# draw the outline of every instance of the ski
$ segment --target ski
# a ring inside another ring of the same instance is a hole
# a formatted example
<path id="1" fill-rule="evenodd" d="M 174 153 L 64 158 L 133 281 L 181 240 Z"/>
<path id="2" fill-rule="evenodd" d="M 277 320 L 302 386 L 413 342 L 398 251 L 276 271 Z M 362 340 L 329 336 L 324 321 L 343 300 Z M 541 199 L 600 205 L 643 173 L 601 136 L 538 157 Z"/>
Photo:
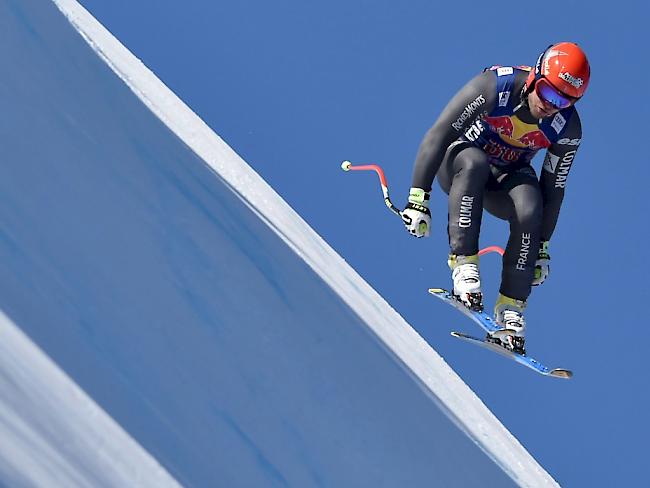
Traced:
<path id="1" fill-rule="evenodd" d="M 561 368 L 556 368 L 552 369 L 546 366 L 535 359 L 527 355 L 522 355 L 486 339 L 482 339 L 460 332 L 452 331 L 451 335 L 458 338 L 473 344 L 487 349 L 509 358 L 529 368 L 542 375 L 568 379 L 573 376 L 572 371 Z"/>
<path id="2" fill-rule="evenodd" d="M 452 331 L 451 335 L 462 340 L 487 349 L 509 358 L 522 365 L 542 375 L 567 379 L 571 378 L 573 375 L 572 371 L 561 368 L 549 368 L 532 357 L 525 354 L 521 354 L 496 343 L 489 339 L 489 336 L 483 339 L 479 338 L 460 332 Z M 432 295 L 453 306 L 475 322 L 488 334 L 502 329 L 495 322 L 492 318 L 483 311 L 474 311 L 469 309 L 458 300 L 447 290 L 433 288 L 428 290 Z"/>
<path id="3" fill-rule="evenodd" d="M 434 288 L 427 290 L 434 296 L 446 303 L 448 303 L 468 317 L 488 333 L 492 333 L 503 328 L 498 326 L 491 316 L 483 311 L 475 311 L 468 308 L 448 291 L 444 289 Z"/>

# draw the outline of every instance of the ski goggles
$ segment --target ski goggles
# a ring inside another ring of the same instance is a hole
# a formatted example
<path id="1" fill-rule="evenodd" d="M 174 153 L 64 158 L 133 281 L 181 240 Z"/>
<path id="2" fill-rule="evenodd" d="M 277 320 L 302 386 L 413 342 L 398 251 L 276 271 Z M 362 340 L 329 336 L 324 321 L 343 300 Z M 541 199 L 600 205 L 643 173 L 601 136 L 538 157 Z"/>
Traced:
<path id="1" fill-rule="evenodd" d="M 549 81 L 544 78 L 539 78 L 535 84 L 535 92 L 540 99 L 558 109 L 565 109 L 572 105 L 577 99 L 564 94 L 555 88 Z"/>

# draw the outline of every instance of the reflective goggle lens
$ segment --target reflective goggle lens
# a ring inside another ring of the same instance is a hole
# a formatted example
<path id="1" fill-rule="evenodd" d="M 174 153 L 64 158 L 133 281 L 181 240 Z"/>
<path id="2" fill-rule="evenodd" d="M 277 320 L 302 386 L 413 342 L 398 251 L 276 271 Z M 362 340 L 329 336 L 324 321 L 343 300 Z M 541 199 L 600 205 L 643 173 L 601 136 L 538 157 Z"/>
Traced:
<path id="1" fill-rule="evenodd" d="M 553 87 L 548 81 L 543 78 L 540 78 L 535 85 L 535 89 L 536 93 L 542 100 L 558 109 L 563 109 L 568 107 L 576 100 L 563 94 Z"/>

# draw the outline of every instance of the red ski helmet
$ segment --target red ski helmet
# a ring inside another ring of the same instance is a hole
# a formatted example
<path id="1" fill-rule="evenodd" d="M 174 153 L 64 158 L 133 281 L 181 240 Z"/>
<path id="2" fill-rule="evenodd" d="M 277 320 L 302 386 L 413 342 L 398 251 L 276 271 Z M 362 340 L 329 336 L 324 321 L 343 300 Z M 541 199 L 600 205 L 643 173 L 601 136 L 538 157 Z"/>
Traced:
<path id="1" fill-rule="evenodd" d="M 590 75 L 590 65 L 584 52 L 576 43 L 562 42 L 550 46 L 540 55 L 535 66 L 531 71 L 525 83 L 525 92 L 530 93 L 538 79 L 544 78 L 555 88 L 560 92 L 570 97 L 578 99 L 583 96 L 588 86 Z"/>

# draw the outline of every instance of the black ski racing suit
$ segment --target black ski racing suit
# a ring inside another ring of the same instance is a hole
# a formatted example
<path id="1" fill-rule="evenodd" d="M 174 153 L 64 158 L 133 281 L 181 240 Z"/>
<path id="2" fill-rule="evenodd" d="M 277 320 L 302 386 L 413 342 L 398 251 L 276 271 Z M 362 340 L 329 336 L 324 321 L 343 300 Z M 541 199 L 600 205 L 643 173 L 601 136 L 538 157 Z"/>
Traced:
<path id="1" fill-rule="evenodd" d="M 449 195 L 449 218 L 448 231 L 451 254 L 472 255 L 479 251 L 479 234 L 483 209 L 510 223 L 510 235 L 503 258 L 501 293 L 511 298 L 526 300 L 530 293 L 540 241 L 549 241 L 556 225 L 565 190 L 566 180 L 582 136 L 580 120 L 574 106 L 541 120 L 533 119 L 526 103 L 522 104 L 523 88 L 528 72 L 525 68 L 493 67 L 476 76 L 453 97 L 424 138 L 418 151 L 411 186 L 430 191 L 435 175 L 443 190 Z M 532 157 L 542 148 L 548 149 L 539 180 L 531 164 Z"/>

